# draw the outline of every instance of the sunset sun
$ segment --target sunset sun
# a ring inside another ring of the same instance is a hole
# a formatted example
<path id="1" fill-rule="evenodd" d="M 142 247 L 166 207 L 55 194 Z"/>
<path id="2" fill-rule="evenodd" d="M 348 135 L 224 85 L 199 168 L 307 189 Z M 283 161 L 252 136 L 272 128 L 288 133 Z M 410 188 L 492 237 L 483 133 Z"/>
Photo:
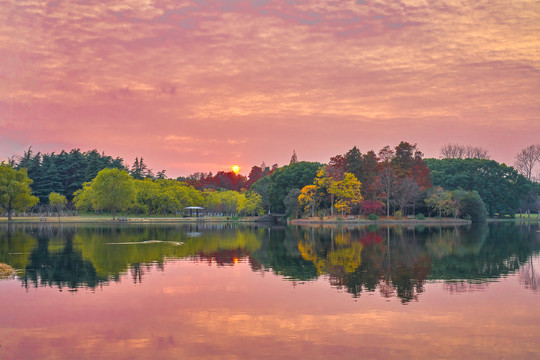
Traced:
<path id="1" fill-rule="evenodd" d="M 233 165 L 235 166 L 232 166 L 232 171 L 236 174 L 238 174 L 240 169 L 241 168 L 237 165 Z"/>

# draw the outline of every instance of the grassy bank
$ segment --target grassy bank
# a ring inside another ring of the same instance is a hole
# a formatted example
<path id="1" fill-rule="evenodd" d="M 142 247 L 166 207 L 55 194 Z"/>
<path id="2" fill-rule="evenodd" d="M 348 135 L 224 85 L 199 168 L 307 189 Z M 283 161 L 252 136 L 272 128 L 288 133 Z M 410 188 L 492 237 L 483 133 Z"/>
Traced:
<path id="1" fill-rule="evenodd" d="M 254 222 L 258 217 L 201 217 L 197 218 L 193 217 L 165 216 L 121 216 L 113 220 L 111 215 L 104 215 L 84 214 L 86 215 L 75 216 L 49 217 L 12 217 L 12 223 L 194 223 L 199 221 L 210 222 Z M 391 217 L 388 219 L 385 217 L 381 217 L 376 220 L 369 220 L 363 217 L 356 216 L 340 217 L 332 217 L 328 216 L 321 219 L 318 217 L 290 220 L 289 223 L 297 225 L 306 224 L 400 224 L 405 225 L 428 224 L 443 224 L 447 225 L 458 224 L 470 224 L 471 220 L 448 218 L 426 218 L 422 220 L 417 219 L 399 218 Z M 531 214 L 530 220 L 527 216 L 520 217 L 518 213 L 515 219 L 510 218 L 504 219 L 488 219 L 487 222 L 509 221 L 540 221 L 538 214 Z M 0 217 L 0 223 L 8 223 L 7 217 Z"/>
<path id="2" fill-rule="evenodd" d="M 197 218 L 193 217 L 156 216 L 140 217 L 142 216 L 120 216 L 113 220 L 111 215 L 83 215 L 79 216 L 51 217 L 12 217 L 12 223 L 192 223 L 200 221 L 211 222 L 247 222 L 254 221 L 256 217 L 244 217 L 240 218 L 232 217 L 201 217 Z M 8 221 L 7 217 L 0 217 L 0 223 L 7 223 Z"/>
<path id="3" fill-rule="evenodd" d="M 326 217 L 322 219 L 318 217 L 292 220 L 289 222 L 296 225 L 307 224 L 358 224 L 365 225 L 376 224 L 384 225 L 389 224 L 410 225 L 433 224 L 453 225 L 454 224 L 471 224 L 470 220 L 450 218 L 426 218 L 422 220 L 416 219 L 401 218 L 389 217 L 391 218 L 382 217 L 376 220 L 371 220 L 361 217 L 349 217 L 345 218 L 333 217 Z"/>
<path id="4" fill-rule="evenodd" d="M 529 218 L 529 216 L 525 214 L 521 215 L 520 214 L 516 214 L 515 218 L 517 219 L 515 220 L 535 220 L 540 221 L 540 215 L 538 214 L 531 214 Z"/>

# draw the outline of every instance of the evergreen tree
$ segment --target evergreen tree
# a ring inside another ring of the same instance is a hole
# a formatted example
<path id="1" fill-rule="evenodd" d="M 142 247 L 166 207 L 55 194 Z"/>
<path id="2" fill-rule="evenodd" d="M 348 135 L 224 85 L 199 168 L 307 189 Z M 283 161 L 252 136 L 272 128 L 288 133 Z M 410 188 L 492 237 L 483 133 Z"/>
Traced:
<path id="1" fill-rule="evenodd" d="M 84 174 L 85 176 L 86 160 L 85 155 L 81 153 L 80 149 L 72 149 L 69 154 L 69 159 L 67 165 L 65 177 L 65 189 L 63 194 L 70 200 L 73 198 L 73 193 L 78 190 L 82 188 L 82 186 L 85 181 Z"/>
<path id="2" fill-rule="evenodd" d="M 362 169 L 362 155 L 359 149 L 355 146 L 345 154 L 345 158 L 347 163 L 347 167 L 346 171 L 354 175 L 357 179 L 361 179 Z"/>
<path id="3" fill-rule="evenodd" d="M 57 192 L 58 193 L 63 192 L 63 187 L 62 182 L 52 156 L 44 155 L 41 170 L 41 174 L 37 188 L 35 192 L 40 199 L 40 203 L 44 204 L 48 203 L 48 195 L 53 192 Z"/>
<path id="4" fill-rule="evenodd" d="M 145 178 L 153 178 L 153 174 L 152 172 L 144 162 L 143 158 L 141 156 L 140 160 L 136 157 L 135 161 L 132 166 L 130 171 L 130 175 L 135 179 L 141 180 Z"/>
<path id="5" fill-rule="evenodd" d="M 86 157 L 86 167 L 84 175 L 84 182 L 88 182 L 95 178 L 98 172 L 103 169 L 100 159 L 100 155 L 96 150 L 92 150 L 92 151 L 85 153 Z"/>

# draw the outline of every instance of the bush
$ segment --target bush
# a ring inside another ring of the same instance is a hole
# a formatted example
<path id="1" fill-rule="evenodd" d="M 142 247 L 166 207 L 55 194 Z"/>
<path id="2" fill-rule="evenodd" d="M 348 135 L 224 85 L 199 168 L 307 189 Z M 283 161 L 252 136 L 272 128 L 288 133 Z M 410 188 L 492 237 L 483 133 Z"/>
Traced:
<path id="1" fill-rule="evenodd" d="M 414 217 L 418 220 L 425 220 L 425 218 L 424 214 L 420 213 L 418 214 Z"/>
<path id="2" fill-rule="evenodd" d="M 364 200 L 361 204 L 361 210 L 363 214 L 367 215 L 371 214 L 382 215 L 384 214 L 384 208 L 385 208 L 383 204 L 379 202 L 370 200 Z"/>
<path id="3" fill-rule="evenodd" d="M 482 222 L 486 220 L 487 216 L 486 206 L 477 191 L 468 191 L 458 190 L 453 192 L 453 197 L 458 201 L 463 218 L 469 219 L 473 222 Z"/>
<path id="4" fill-rule="evenodd" d="M 396 218 L 401 219 L 402 217 L 402 212 L 398 210 L 398 211 L 395 212 L 394 215 Z"/>
<path id="5" fill-rule="evenodd" d="M 375 215 L 377 214 L 372 213 L 368 215 L 367 219 L 370 220 L 378 220 L 379 218 L 379 216 Z"/>

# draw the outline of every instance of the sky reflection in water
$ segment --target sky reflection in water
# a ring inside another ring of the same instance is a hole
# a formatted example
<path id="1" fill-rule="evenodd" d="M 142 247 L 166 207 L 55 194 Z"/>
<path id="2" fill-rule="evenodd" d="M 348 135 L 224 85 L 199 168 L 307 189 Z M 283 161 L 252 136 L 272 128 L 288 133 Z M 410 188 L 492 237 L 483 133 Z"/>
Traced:
<path id="1" fill-rule="evenodd" d="M 271 228 L 229 225 L 187 226 L 21 226 L 0 228 L 0 263 L 6 263 L 19 270 L 15 278 L 0 281 L 0 357 L 10 359 L 41 358 L 221 358 L 389 358 L 532 358 L 540 356 L 536 336 L 540 331 L 539 291 L 540 237 L 537 226 L 527 227 L 501 223 L 488 226 L 439 228 L 435 227 L 408 228 L 306 227 Z"/>

